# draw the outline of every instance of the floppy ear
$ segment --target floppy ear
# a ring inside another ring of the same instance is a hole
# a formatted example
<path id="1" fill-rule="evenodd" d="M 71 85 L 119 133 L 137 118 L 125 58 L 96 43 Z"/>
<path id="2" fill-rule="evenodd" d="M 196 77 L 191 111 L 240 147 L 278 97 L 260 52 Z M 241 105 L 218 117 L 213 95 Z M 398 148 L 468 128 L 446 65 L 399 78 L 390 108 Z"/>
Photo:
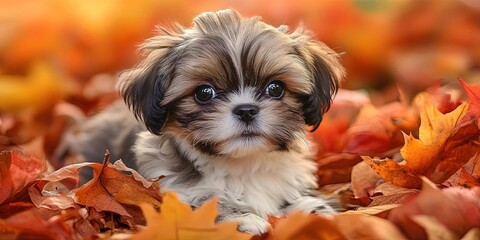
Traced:
<path id="1" fill-rule="evenodd" d="M 183 41 L 178 32 L 173 33 L 165 29 L 160 29 L 163 31 L 163 35 L 153 37 L 147 40 L 140 46 L 140 50 L 144 58 L 137 66 L 121 73 L 117 82 L 117 86 L 125 102 L 134 114 L 137 119 L 143 122 L 148 130 L 154 134 L 159 134 L 165 123 L 168 113 L 167 106 L 161 104 L 166 91 L 172 80 L 174 73 L 174 69 L 177 59 L 175 52 L 175 47 Z M 182 31 L 178 26 L 176 31 Z"/>
<path id="2" fill-rule="evenodd" d="M 311 132 L 316 130 L 322 120 L 322 115 L 329 109 L 334 96 L 338 92 L 339 85 L 345 74 L 343 66 L 339 63 L 339 54 L 338 54 L 324 44 L 311 38 L 308 32 L 306 32 L 302 29 L 297 30 L 291 34 L 295 44 L 294 48 L 302 60 L 310 75 L 313 87 L 310 94 L 301 95 L 299 98 L 302 103 L 304 118 L 307 125 L 312 126 Z"/>

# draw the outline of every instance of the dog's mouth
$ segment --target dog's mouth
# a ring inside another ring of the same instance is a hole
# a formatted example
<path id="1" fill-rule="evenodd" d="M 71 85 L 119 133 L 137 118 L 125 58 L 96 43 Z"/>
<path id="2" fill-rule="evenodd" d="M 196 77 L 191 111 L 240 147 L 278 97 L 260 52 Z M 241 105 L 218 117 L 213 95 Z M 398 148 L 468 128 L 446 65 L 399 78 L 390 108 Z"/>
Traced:
<path id="1" fill-rule="evenodd" d="M 261 134 L 257 132 L 250 130 L 245 130 L 241 133 L 240 137 L 247 137 L 245 138 L 257 137 L 261 136 Z"/>

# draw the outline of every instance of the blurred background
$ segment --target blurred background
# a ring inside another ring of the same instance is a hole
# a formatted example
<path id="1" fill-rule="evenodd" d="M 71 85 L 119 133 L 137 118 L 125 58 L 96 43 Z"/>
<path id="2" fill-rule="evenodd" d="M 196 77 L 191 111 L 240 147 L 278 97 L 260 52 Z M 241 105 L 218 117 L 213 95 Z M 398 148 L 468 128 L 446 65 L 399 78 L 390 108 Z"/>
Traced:
<path id="1" fill-rule="evenodd" d="M 261 16 L 264 21 L 275 26 L 286 24 L 293 29 L 301 22 L 315 33 L 316 38 L 342 54 L 341 60 L 348 74 L 342 88 L 361 92 L 374 106 L 381 106 L 400 99 L 399 91 L 408 97 L 435 85 L 456 84 L 456 78 L 461 77 L 470 83 L 480 82 L 480 0 L 337 0 L 333 1 L 305 0 L 174 0 L 0 0 L 0 145 L 22 145 L 36 154 L 47 158 L 58 144 L 65 129 L 97 112 L 119 97 L 114 88 L 116 74 L 123 69 L 133 66 L 137 61 L 136 46 L 146 38 L 153 35 L 155 25 L 171 25 L 174 21 L 189 26 L 193 17 L 202 12 L 233 8 L 246 16 Z"/>

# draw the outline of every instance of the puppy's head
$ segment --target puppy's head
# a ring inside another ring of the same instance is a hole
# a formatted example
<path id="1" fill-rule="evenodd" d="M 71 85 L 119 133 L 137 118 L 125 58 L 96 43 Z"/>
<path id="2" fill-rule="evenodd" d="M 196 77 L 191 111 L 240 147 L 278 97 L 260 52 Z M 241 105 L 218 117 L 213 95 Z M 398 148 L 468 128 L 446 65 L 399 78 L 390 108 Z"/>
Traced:
<path id="1" fill-rule="evenodd" d="M 187 141 L 195 148 L 206 154 L 234 157 L 249 154 L 260 150 L 267 151 L 287 151 L 293 147 L 295 141 L 304 137 L 305 125 L 310 125 L 314 131 L 321 122 L 322 115 L 329 107 L 344 72 L 338 60 L 338 55 L 324 44 L 314 40 L 303 29 L 290 32 L 286 26 L 275 28 L 262 22 L 257 18 L 243 18 L 233 10 L 203 13 L 195 18 L 192 28 L 185 28 L 178 26 L 173 30 L 161 29 L 161 34 L 147 40 L 141 47 L 145 59 L 136 67 L 121 74 L 118 85 L 125 100 L 134 113 L 146 126 L 149 131 L 155 134 L 169 134 Z"/>

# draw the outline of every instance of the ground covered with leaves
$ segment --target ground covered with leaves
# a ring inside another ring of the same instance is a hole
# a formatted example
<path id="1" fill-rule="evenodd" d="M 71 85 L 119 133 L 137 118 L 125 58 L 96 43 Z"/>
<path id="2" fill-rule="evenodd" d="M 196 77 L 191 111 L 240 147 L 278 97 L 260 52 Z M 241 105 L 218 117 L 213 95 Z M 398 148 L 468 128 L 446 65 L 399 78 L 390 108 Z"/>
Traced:
<path id="1" fill-rule="evenodd" d="M 71 1 L 57 0 L 0 1 L 0 239 L 448 239 L 480 239 L 480 132 L 479 128 L 480 108 L 480 44 L 480 12 L 473 1 L 437 1 L 433 0 L 377 1 L 373 0 L 303 1 L 250 0 L 240 1 L 140 0 L 136 1 L 98 0 Z M 339 198 L 344 211 L 330 217 L 292 213 L 287 216 L 270 216 L 272 228 L 260 237 L 237 232 L 237 223 L 215 223 L 217 199 L 213 199 L 195 210 L 180 201 L 174 192 L 162 193 L 155 179 L 145 179 L 118 159 L 110 159 L 108 151 L 103 159 L 90 159 L 81 163 L 73 156 L 57 154 L 67 133 L 75 133 L 80 125 L 119 98 L 114 87 L 117 73 L 137 63 L 136 45 L 151 35 L 155 24 L 168 25 L 174 20 L 187 26 L 197 13 L 234 7 L 245 15 L 259 15 L 270 24 L 296 26 L 300 20 L 321 40 L 343 54 L 341 60 L 349 74 L 319 129 L 309 136 L 317 145 L 316 156 L 319 191 Z M 79 185 L 81 171 L 92 170 L 95 178 L 85 184 Z"/>
<path id="2" fill-rule="evenodd" d="M 3 148 L 0 153 L 0 237 L 11 239 L 33 238 L 58 239 L 287 239 L 478 239 L 480 235 L 480 173 L 479 152 L 480 85 L 470 86 L 460 80 L 468 100 L 454 102 L 443 93 L 420 93 L 410 105 L 400 105 L 393 107 L 401 109 L 378 109 L 366 104 L 360 108 L 356 120 L 345 129 L 330 126 L 341 100 L 336 103 L 322 126 L 331 130 L 344 131 L 341 152 L 325 154 L 326 149 L 319 149 L 319 181 L 323 186 L 320 190 L 340 198 L 345 208 L 352 209 L 330 217 L 293 213 L 283 217 L 271 217 L 272 229 L 264 236 L 252 236 L 236 231 L 237 223 L 215 223 L 217 212 L 215 198 L 195 210 L 180 201 L 173 192 L 161 194 L 155 178 L 146 180 L 119 160 L 112 164 L 107 151 L 103 164 L 89 162 L 68 165 L 52 172 L 48 171 L 46 161 L 24 153 L 16 147 Z M 94 179 L 78 187 L 80 168 L 93 168 Z M 394 138 L 397 133 L 403 137 L 403 147 L 395 149 L 388 154 L 379 152 L 398 144 Z M 321 128 L 313 137 L 318 142 L 327 141 Z M 332 184 L 341 175 L 351 178 L 351 182 Z M 420 123 L 416 122 L 416 113 L 420 118 Z M 410 129 L 409 134 L 404 132 L 405 128 Z"/>

